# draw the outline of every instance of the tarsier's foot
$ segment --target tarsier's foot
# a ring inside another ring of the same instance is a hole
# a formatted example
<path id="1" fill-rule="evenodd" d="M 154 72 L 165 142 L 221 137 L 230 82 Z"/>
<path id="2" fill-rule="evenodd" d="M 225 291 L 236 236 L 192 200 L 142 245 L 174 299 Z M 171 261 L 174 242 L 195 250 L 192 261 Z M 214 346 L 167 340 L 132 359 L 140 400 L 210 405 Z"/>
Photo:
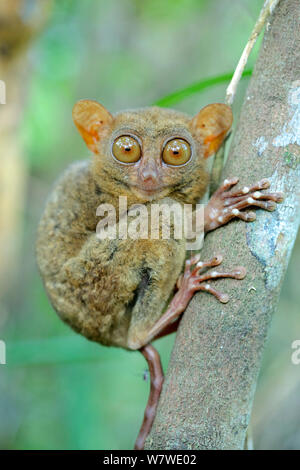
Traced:
<path id="1" fill-rule="evenodd" d="M 170 329 L 170 325 L 184 312 L 195 292 L 199 291 L 203 291 L 213 294 L 221 303 L 227 303 L 229 299 L 228 295 L 221 293 L 213 287 L 208 281 L 220 278 L 226 278 L 243 279 L 247 273 L 244 267 L 238 267 L 229 272 L 222 272 L 215 270 L 201 274 L 202 269 L 213 267 L 220 265 L 223 258 L 219 255 L 206 262 L 200 261 L 200 254 L 193 257 L 186 261 L 183 275 L 179 279 L 177 284 L 178 290 L 171 301 L 167 310 L 151 329 L 145 339 L 144 343 L 139 345 L 140 347 L 156 338 L 164 335 L 165 329 Z"/>
<path id="2" fill-rule="evenodd" d="M 246 186 L 239 190 L 230 189 L 237 184 L 239 180 L 238 178 L 231 178 L 224 181 L 220 187 L 213 195 L 209 201 L 205 209 L 205 232 L 210 231 L 220 226 L 225 224 L 234 218 L 238 218 L 248 222 L 256 220 L 256 215 L 253 211 L 245 212 L 241 212 L 241 210 L 254 206 L 261 208 L 265 210 L 272 211 L 276 209 L 276 204 L 283 201 L 283 193 L 269 193 L 260 191 L 270 188 L 270 183 L 267 179 L 263 179 L 257 183 L 250 187 Z"/>
<path id="3" fill-rule="evenodd" d="M 191 298 L 196 291 L 205 291 L 215 296 L 221 303 L 226 303 L 230 300 L 227 294 L 223 294 L 211 286 L 212 285 L 208 282 L 220 278 L 226 278 L 243 279 L 246 274 L 246 269 L 243 267 L 238 267 L 231 271 L 227 272 L 220 272 L 218 269 L 200 274 L 206 268 L 216 267 L 222 263 L 222 256 L 220 255 L 216 256 L 209 261 L 205 262 L 200 260 L 200 255 L 197 255 L 186 261 L 184 273 L 178 280 L 177 285 L 178 289 L 183 292 L 183 297 L 186 298 L 186 294 Z"/>

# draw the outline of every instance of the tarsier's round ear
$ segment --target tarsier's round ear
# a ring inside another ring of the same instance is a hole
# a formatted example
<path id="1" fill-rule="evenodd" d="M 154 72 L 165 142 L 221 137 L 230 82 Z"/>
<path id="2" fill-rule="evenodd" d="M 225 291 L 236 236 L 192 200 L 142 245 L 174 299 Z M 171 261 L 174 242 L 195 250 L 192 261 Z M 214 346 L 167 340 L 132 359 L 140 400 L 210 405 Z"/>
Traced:
<path id="1" fill-rule="evenodd" d="M 215 153 L 221 145 L 232 125 L 233 117 L 232 112 L 230 107 L 224 104 L 216 103 L 207 106 L 200 110 L 200 111 L 192 120 L 192 127 L 203 143 L 204 149 L 204 159 Z"/>
<path id="2" fill-rule="evenodd" d="M 91 100 L 79 100 L 74 106 L 72 114 L 74 122 L 79 132 L 90 150 L 95 153 L 98 153 L 98 149 L 97 144 L 101 137 L 101 133 L 109 126 L 112 124 L 113 118 L 111 114 L 98 102 Z"/>

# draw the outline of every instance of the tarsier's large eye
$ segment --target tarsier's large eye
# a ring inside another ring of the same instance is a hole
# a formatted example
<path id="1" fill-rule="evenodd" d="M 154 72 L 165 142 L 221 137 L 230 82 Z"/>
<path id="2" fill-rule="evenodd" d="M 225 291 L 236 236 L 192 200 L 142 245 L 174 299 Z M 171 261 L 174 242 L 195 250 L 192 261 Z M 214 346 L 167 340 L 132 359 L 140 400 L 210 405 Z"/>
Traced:
<path id="1" fill-rule="evenodd" d="M 182 165 L 188 162 L 191 156 L 191 149 L 189 144 L 185 140 L 178 138 L 171 140 L 167 142 L 163 150 L 162 159 L 166 164 L 175 166 Z"/>
<path id="2" fill-rule="evenodd" d="M 118 137 L 113 144 L 112 149 L 113 154 L 117 160 L 123 163 L 135 163 L 140 159 L 141 155 L 141 147 L 136 139 L 127 135 L 123 135 L 125 136 Z"/>

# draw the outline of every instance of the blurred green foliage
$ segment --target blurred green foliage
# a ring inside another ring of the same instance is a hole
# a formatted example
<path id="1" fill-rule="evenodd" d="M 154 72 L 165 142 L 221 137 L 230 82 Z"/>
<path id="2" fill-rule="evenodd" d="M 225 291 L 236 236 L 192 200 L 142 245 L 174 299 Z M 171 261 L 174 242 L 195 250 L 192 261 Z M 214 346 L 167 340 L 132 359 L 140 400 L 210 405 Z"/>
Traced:
<path id="1" fill-rule="evenodd" d="M 175 104 L 200 92 L 205 90 L 205 89 L 221 83 L 229 83 L 233 75 L 233 72 L 224 75 L 220 75 L 203 80 L 197 82 L 181 90 L 176 91 L 160 99 L 154 103 L 158 106 L 165 107 L 170 107 Z M 244 70 L 242 74 L 242 78 L 251 76 L 252 72 L 251 70 Z"/>
<path id="2" fill-rule="evenodd" d="M 193 114 L 209 102 L 224 100 L 226 87 L 261 7 L 261 0 L 142 0 L 85 0 L 55 0 L 49 24 L 30 50 L 30 80 L 20 138 L 24 146 L 29 175 L 22 239 L 23 247 L 18 276 L 11 291 L 1 306 L 2 316 L 1 336 L 7 343 L 7 366 L 0 366 L 0 448 L 31 449 L 131 449 L 141 422 L 150 384 L 142 380 L 145 364 L 140 354 L 101 346 L 91 343 L 74 333 L 58 319 L 50 305 L 37 272 L 34 257 L 35 230 L 46 197 L 56 176 L 71 162 L 88 156 L 88 152 L 72 124 L 71 111 L 76 100 L 82 98 L 97 99 L 113 112 L 122 109 L 148 105 L 155 102 L 165 106 L 176 104 L 177 108 Z M 275 432 L 273 422 L 281 419 L 271 405 L 263 407 L 262 403 L 272 402 L 272 384 L 278 385 L 290 364 L 290 345 L 299 332 L 297 275 L 299 256 L 299 246 L 290 268 L 277 315 L 272 328 L 271 341 L 266 352 L 257 408 L 265 412 L 264 427 L 254 413 L 257 446 L 299 447 L 300 437 L 288 422 L 284 433 Z M 175 335 L 156 342 L 166 368 Z M 282 403 L 287 389 L 294 393 L 300 388 L 295 376 L 298 372 L 295 365 L 288 376 L 288 384 L 275 403 Z M 248 77 L 240 85 L 234 111 L 237 118 Z M 247 67 L 253 69 L 258 49 L 257 45 Z M 267 378 L 269 369 L 273 371 L 272 380 Z"/>

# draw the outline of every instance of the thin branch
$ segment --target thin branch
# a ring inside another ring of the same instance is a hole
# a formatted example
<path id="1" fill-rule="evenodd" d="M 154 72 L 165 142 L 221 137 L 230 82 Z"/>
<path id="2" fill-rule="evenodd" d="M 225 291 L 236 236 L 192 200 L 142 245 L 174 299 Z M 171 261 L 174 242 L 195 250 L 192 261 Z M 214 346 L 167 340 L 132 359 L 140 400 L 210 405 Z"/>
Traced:
<path id="1" fill-rule="evenodd" d="M 234 74 L 228 87 L 226 91 L 225 103 L 231 106 L 233 103 L 239 82 L 242 76 L 245 67 L 252 49 L 255 44 L 257 39 L 265 25 L 268 18 L 273 12 L 280 0 L 266 0 L 259 15 L 258 19 L 253 29 L 249 39 L 245 47 L 235 70 Z"/>
<path id="2" fill-rule="evenodd" d="M 244 70 L 253 47 L 255 44 L 257 39 L 266 23 L 267 20 L 274 11 L 280 0 L 266 0 L 262 8 L 256 23 L 253 29 L 249 39 L 244 49 L 236 68 L 230 83 L 226 90 L 225 103 L 232 106 L 240 80 L 244 73 Z M 226 140 L 224 141 L 214 158 L 211 175 L 210 195 L 216 190 L 219 184 L 222 171 L 224 164 Z"/>

